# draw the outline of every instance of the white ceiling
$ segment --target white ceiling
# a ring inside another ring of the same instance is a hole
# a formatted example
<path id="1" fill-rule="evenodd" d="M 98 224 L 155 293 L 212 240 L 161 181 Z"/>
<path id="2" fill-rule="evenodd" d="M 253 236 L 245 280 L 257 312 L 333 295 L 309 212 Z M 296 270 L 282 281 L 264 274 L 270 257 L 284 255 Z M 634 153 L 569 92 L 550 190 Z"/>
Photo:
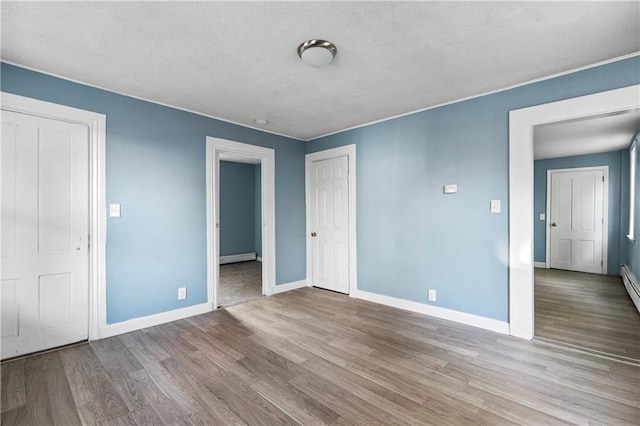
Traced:
<path id="1" fill-rule="evenodd" d="M 629 147 L 636 132 L 640 130 L 640 108 L 626 111 L 567 121 L 541 125 L 534 127 L 534 156 L 535 160 L 605 152 L 621 150 Z"/>
<path id="2" fill-rule="evenodd" d="M 1 2 L 2 60 L 125 94 L 165 104 L 303 140 L 487 92 L 640 51 L 640 2 L 633 2 L 221 2 L 42 2 Z M 296 48 L 303 40 L 319 37 L 334 42 L 339 50 L 335 62 L 324 68 L 307 67 L 297 58 Z M 254 123 L 257 118 L 268 119 L 267 126 Z"/>

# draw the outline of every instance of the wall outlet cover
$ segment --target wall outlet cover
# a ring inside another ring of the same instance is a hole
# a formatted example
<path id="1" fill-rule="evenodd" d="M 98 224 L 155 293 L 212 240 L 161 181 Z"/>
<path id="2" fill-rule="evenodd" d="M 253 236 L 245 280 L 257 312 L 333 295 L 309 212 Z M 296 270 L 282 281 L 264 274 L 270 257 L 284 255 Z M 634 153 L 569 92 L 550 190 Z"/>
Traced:
<path id="1" fill-rule="evenodd" d="M 436 290 L 432 289 L 429 289 L 428 292 L 428 300 L 432 302 L 435 302 L 436 300 Z"/>
<path id="2" fill-rule="evenodd" d="M 178 290 L 178 300 L 182 300 L 187 298 L 187 291 L 186 287 L 180 287 Z"/>

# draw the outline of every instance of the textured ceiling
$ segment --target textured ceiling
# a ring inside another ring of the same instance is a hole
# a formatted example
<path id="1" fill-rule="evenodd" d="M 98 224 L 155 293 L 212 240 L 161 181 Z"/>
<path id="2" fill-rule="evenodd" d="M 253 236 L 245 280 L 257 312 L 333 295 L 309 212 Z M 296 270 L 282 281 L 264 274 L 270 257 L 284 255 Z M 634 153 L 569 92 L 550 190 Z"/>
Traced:
<path id="1" fill-rule="evenodd" d="M 355 126 L 495 90 L 640 51 L 640 2 L 633 2 L 353 2 L 59 2 L 43 3 L 2 1 L 2 60 L 126 94 L 305 140 Z M 324 68 L 309 68 L 298 59 L 295 48 L 302 42 L 315 37 L 333 41 L 339 49 L 335 62 Z M 259 117 L 270 122 L 261 126 L 253 121 Z"/>
<path id="2" fill-rule="evenodd" d="M 534 159 L 542 159 L 615 151 L 629 148 L 636 132 L 640 130 L 640 108 L 626 111 L 567 121 L 541 125 L 534 128 Z"/>

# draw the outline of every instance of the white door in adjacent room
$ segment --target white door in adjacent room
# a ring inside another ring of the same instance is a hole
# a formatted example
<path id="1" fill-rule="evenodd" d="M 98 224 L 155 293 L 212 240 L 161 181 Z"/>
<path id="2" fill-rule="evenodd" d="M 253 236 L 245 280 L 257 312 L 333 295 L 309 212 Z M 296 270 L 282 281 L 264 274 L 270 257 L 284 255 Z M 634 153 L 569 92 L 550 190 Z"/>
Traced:
<path id="1" fill-rule="evenodd" d="M 1 173 L 2 180 L 1 243 L 1 357 L 5 359 L 88 339 L 89 235 L 89 161 L 88 130 L 86 126 L 2 110 Z"/>
<path id="2" fill-rule="evenodd" d="M 348 156 L 311 162 L 310 203 L 311 219 L 312 281 L 311 285 L 317 287 L 344 293 L 349 293 L 349 213 Z"/>
<path id="3" fill-rule="evenodd" d="M 586 171 L 550 171 L 550 216 L 548 221 L 550 242 L 549 246 L 550 254 L 550 267 L 558 269 L 603 274 L 603 258 L 604 224 L 604 194 L 605 182 L 603 170 L 588 170 Z"/>

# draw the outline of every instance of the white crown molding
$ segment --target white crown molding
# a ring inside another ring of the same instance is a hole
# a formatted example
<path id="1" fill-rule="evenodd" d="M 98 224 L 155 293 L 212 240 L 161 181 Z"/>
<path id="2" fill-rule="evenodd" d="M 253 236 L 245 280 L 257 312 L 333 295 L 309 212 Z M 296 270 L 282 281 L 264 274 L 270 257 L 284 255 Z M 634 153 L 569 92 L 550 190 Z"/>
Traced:
<path id="1" fill-rule="evenodd" d="M 485 96 L 502 92 L 551 79 L 575 73 L 581 71 L 605 65 L 638 56 L 640 56 L 640 52 L 635 52 L 631 54 L 621 56 L 565 71 L 538 78 L 502 88 L 450 101 L 400 114 L 385 118 L 357 125 L 304 140 L 306 142 L 312 141 L 347 131 L 380 123 L 438 108 L 478 98 Z"/>
<path id="2" fill-rule="evenodd" d="M 357 125 L 305 139 L 241 123 L 189 109 L 136 96 L 123 92 L 118 92 L 105 87 L 88 83 L 18 63 L 6 60 L 2 60 L 4 63 L 54 77 L 124 96 L 143 101 L 179 110 L 243 127 L 303 142 L 307 142 L 355 129 L 395 119 L 452 104 L 465 101 L 543 81 L 585 70 L 635 57 L 640 55 L 640 51 L 617 57 L 565 71 L 553 74 L 491 91 L 486 92 L 419 109 Z"/>

